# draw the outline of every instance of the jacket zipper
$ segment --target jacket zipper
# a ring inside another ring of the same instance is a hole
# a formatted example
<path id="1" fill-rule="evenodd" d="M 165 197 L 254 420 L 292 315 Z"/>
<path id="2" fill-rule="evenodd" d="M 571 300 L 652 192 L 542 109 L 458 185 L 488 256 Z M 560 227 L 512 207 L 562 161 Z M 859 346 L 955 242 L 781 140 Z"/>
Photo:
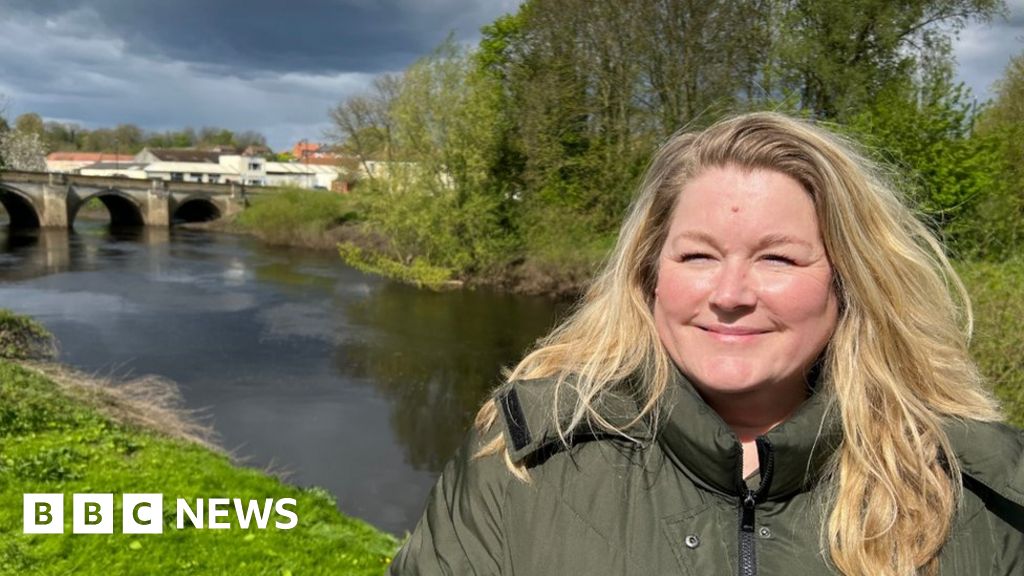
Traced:
<path id="1" fill-rule="evenodd" d="M 751 490 L 746 484 L 742 476 L 742 466 L 738 484 L 740 496 L 739 500 L 738 561 L 738 576 L 757 576 L 757 569 L 755 539 L 755 514 L 757 504 L 761 502 L 768 491 L 772 477 L 774 462 L 774 456 L 770 442 L 764 435 L 755 439 L 758 455 L 761 478 L 757 490 Z"/>

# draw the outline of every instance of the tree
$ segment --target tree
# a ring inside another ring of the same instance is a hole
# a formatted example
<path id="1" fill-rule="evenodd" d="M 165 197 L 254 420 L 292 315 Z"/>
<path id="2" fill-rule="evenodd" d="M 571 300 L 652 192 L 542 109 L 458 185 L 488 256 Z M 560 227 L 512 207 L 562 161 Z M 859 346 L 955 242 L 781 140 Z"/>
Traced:
<path id="1" fill-rule="evenodd" d="M 369 169 L 368 161 L 373 160 L 394 161 L 394 157 L 392 106 L 402 89 L 403 75 L 385 74 L 374 78 L 370 92 L 353 96 L 341 102 L 328 112 L 333 124 L 327 135 L 341 149 L 357 157 L 362 164 L 368 177 L 373 180 L 373 171 Z"/>
<path id="2" fill-rule="evenodd" d="M 978 121 L 977 135 L 997 141 L 1003 168 L 992 175 L 1000 185 L 986 207 L 990 218 L 986 219 L 990 236 L 994 239 L 988 244 L 999 248 L 1002 254 L 1019 254 L 1024 241 L 1024 51 L 1011 59 L 995 88 L 995 99 L 982 113 Z"/>
<path id="3" fill-rule="evenodd" d="M 41 136 L 44 131 L 44 123 L 39 114 L 33 113 L 26 113 L 18 116 L 15 121 L 14 129 L 25 134 L 35 134 Z"/>
<path id="4" fill-rule="evenodd" d="M 430 55 L 417 61 L 401 77 L 385 76 L 375 81 L 372 93 L 350 98 L 331 110 L 335 136 L 366 165 L 369 157 L 388 157 L 384 177 L 378 177 L 358 188 L 356 198 L 368 227 L 388 240 L 385 255 L 391 264 L 380 263 L 380 254 L 371 257 L 375 267 L 394 267 L 395 262 L 401 269 L 459 276 L 491 267 L 506 250 L 510 236 L 505 211 L 509 200 L 489 179 L 498 132 L 495 125 L 498 109 L 491 78 L 479 71 L 472 54 L 449 38 Z"/>
<path id="5" fill-rule="evenodd" d="M 113 136 L 115 147 L 110 150 L 120 153 L 134 153 L 140 150 L 143 146 L 144 134 L 141 128 L 133 124 L 119 124 L 113 131 Z"/>
<path id="6" fill-rule="evenodd" d="M 799 95 L 801 106 L 819 118 L 840 119 L 858 110 L 892 82 L 902 82 L 913 76 L 920 78 L 929 75 L 931 69 L 949 66 L 952 37 L 970 22 L 989 20 L 1005 7 L 1003 0 L 852 0 L 841 2 L 828 2 L 820 0 L 778 0 L 773 2 L 778 28 L 771 34 L 778 45 L 779 58 L 768 73 L 781 78 L 781 92 L 791 91 Z"/>
<path id="7" fill-rule="evenodd" d="M 251 146 L 260 146 L 265 147 L 267 144 L 266 137 L 262 134 L 258 132 L 250 130 L 246 130 L 235 135 L 234 138 L 235 144 L 240 148 L 247 148 Z"/>
<path id="8" fill-rule="evenodd" d="M 38 133 L 30 132 L 22 132 L 18 130 L 9 130 L 0 133 L 0 169 L 42 172 L 47 171 L 45 162 L 46 150 Z"/>

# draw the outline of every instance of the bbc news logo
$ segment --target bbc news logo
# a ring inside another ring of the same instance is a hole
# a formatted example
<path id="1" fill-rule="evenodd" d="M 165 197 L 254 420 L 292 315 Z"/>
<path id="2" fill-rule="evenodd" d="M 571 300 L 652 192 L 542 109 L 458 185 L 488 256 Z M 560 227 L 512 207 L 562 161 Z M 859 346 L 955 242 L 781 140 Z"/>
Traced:
<path id="1" fill-rule="evenodd" d="M 229 529 L 233 526 L 230 520 L 233 515 L 239 527 L 245 529 L 254 526 L 259 529 L 267 529 L 273 519 L 273 527 L 287 531 L 298 525 L 298 518 L 294 508 L 297 502 L 293 498 L 253 500 L 218 498 L 198 498 L 192 501 L 179 497 L 175 502 L 176 518 L 175 527 L 180 530 L 188 527 L 198 529 Z M 164 529 L 163 494 L 121 494 L 121 534 L 162 534 Z M 113 494 L 72 494 L 72 534 L 114 534 L 115 507 Z M 23 521 L 25 534 L 63 534 L 65 529 L 64 516 L 65 495 L 60 493 L 23 494 Z"/>

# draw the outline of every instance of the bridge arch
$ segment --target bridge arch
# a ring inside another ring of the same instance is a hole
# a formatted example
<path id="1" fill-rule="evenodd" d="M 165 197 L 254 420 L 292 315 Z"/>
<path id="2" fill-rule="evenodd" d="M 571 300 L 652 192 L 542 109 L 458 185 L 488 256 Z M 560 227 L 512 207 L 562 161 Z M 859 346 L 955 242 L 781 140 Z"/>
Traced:
<path id="1" fill-rule="evenodd" d="M 221 209 L 212 201 L 206 198 L 198 198 L 194 197 L 186 199 L 177 206 L 172 215 L 172 222 L 207 222 L 220 219 L 222 215 Z"/>
<path id="2" fill-rule="evenodd" d="M 6 186 L 0 185 L 0 201 L 7 213 L 9 218 L 9 226 L 12 228 L 40 228 L 40 218 L 35 206 L 29 197 L 15 188 Z"/>
<path id="3" fill-rule="evenodd" d="M 107 209 L 110 219 L 110 226 L 145 226 L 145 221 L 142 208 L 137 201 L 127 194 L 115 189 L 107 189 L 82 198 L 69 216 L 69 225 L 73 226 L 78 213 L 87 202 L 94 198 L 99 199 Z"/>

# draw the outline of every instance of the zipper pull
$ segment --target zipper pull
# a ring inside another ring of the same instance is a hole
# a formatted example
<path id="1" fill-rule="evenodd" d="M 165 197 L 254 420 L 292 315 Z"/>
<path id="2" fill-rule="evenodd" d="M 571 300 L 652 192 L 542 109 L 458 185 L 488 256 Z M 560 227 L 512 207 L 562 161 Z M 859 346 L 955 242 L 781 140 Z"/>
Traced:
<path id="1" fill-rule="evenodd" d="M 753 490 L 748 489 L 742 501 L 741 528 L 742 532 L 753 532 L 755 525 L 755 515 L 756 501 L 755 494 Z"/>

